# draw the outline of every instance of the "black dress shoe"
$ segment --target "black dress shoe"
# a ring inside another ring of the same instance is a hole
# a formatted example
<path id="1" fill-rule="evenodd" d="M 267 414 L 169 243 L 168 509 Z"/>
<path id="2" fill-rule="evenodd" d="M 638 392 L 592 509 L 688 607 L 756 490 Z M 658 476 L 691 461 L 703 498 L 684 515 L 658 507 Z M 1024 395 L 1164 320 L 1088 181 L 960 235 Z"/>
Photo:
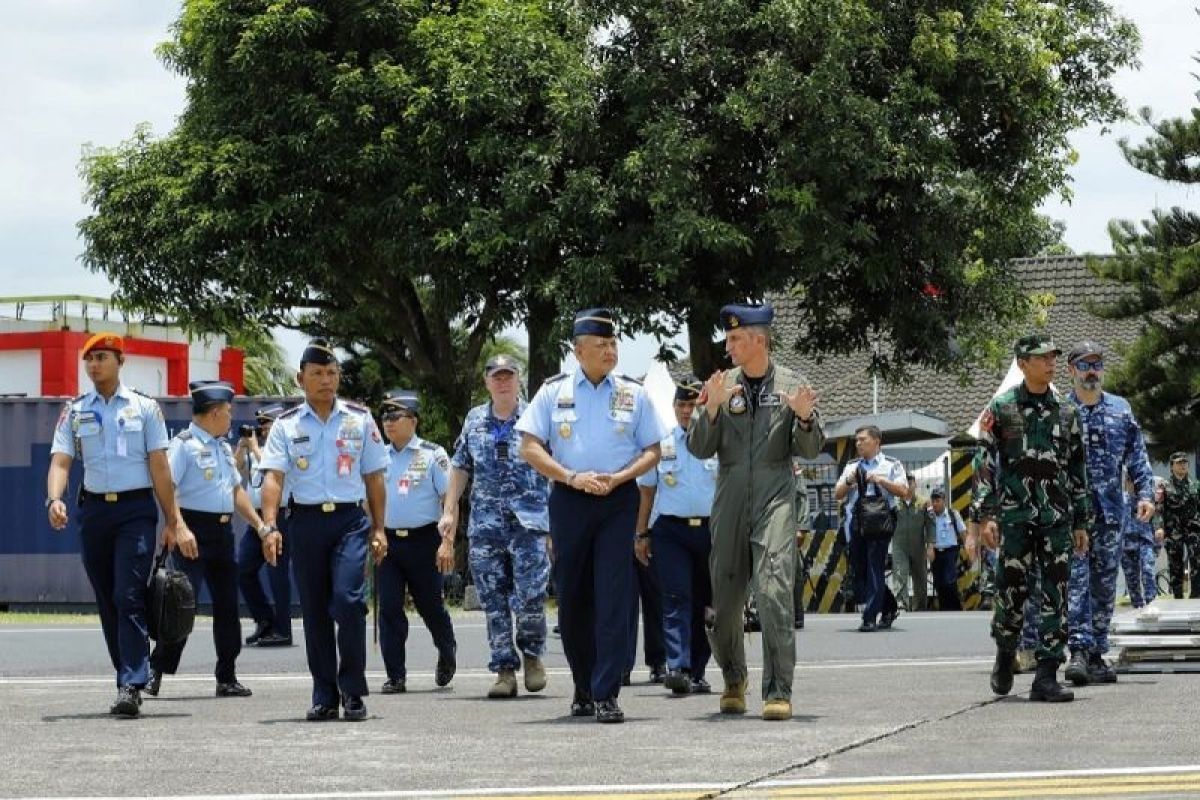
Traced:
<path id="1" fill-rule="evenodd" d="M 1099 684 L 1116 683 L 1118 679 L 1115 671 L 1103 658 L 1099 653 L 1090 653 L 1088 657 L 1087 672 L 1090 683 Z"/>
<path id="2" fill-rule="evenodd" d="M 274 632 L 270 632 L 257 639 L 257 647 L 289 647 L 293 645 L 293 641 L 292 637 Z"/>
<path id="3" fill-rule="evenodd" d="M 711 685 L 703 678 L 692 678 L 691 693 L 696 694 L 710 694 L 712 691 Z"/>
<path id="4" fill-rule="evenodd" d="M 604 723 L 620 723 L 624 722 L 624 713 L 619 707 L 615 699 L 603 700 L 595 702 L 595 715 L 597 722 Z"/>
<path id="5" fill-rule="evenodd" d="M 406 693 L 406 680 L 402 678 L 400 679 L 389 679 L 381 686 L 381 694 L 395 694 Z"/>
<path id="6" fill-rule="evenodd" d="M 438 687 L 443 687 L 449 684 L 456 672 L 456 657 L 454 649 L 448 652 L 439 654 L 435 672 L 435 682 Z"/>
<path id="7" fill-rule="evenodd" d="M 367 719 L 368 713 L 364 702 L 360 697 L 348 696 L 343 698 L 343 719 L 349 721 L 361 721 Z"/>
<path id="8" fill-rule="evenodd" d="M 692 682 L 691 677 L 688 671 L 679 669 L 672 669 L 665 677 L 663 681 L 665 687 L 671 690 L 673 694 L 680 695 L 684 695 L 689 694 L 692 690 Z"/>
<path id="9" fill-rule="evenodd" d="M 571 704 L 570 711 L 570 715 L 574 717 L 583 717 L 594 716 L 595 712 L 595 704 L 590 696 L 577 692 Z"/>
<path id="10" fill-rule="evenodd" d="M 626 672 L 622 674 L 621 686 L 631 686 L 632 683 L 631 678 L 631 672 Z"/>
<path id="11" fill-rule="evenodd" d="M 248 697 L 252 696 L 252 691 L 236 680 L 224 683 L 217 683 L 215 693 L 217 697 Z"/>
<path id="12" fill-rule="evenodd" d="M 662 684 L 664 681 L 667 674 L 666 665 L 660 664 L 651 667 L 650 669 L 649 682 L 653 684 Z"/>
<path id="13" fill-rule="evenodd" d="M 878 629 L 885 630 L 890 629 L 892 625 L 901 612 L 898 608 L 896 610 L 889 612 L 881 613 Z"/>
<path id="14" fill-rule="evenodd" d="M 246 645 L 256 645 L 263 637 L 271 632 L 272 627 L 270 622 L 257 622 L 254 632 L 244 640 Z"/>
<path id="15" fill-rule="evenodd" d="M 146 685 L 143 690 L 145 694 L 157 697 L 160 690 L 162 679 L 162 674 L 152 667 L 149 673 L 150 677 Z"/>
<path id="16" fill-rule="evenodd" d="M 873 632 L 877 630 L 877 626 L 874 622 L 864 621 L 858 628 L 858 632 Z"/>
<path id="17" fill-rule="evenodd" d="M 141 703 L 140 692 L 137 688 L 129 686 L 121 686 L 116 699 L 110 707 L 110 714 L 130 718 L 139 716 Z"/>
<path id="18" fill-rule="evenodd" d="M 336 720 L 339 718 L 339 710 L 337 706 L 332 706 L 321 704 L 317 704 L 308 710 L 305 720 L 314 722 Z"/>

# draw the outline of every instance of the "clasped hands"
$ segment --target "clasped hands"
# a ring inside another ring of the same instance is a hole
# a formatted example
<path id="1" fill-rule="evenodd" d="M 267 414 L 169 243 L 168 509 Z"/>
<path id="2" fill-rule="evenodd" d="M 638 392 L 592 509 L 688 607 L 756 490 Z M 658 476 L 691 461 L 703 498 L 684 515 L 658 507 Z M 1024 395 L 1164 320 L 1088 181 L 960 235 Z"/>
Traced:
<path id="1" fill-rule="evenodd" d="M 591 471 L 578 472 L 571 481 L 570 485 L 574 488 L 589 494 L 601 496 L 607 495 L 614 489 L 623 482 L 616 473 L 603 473 Z"/>

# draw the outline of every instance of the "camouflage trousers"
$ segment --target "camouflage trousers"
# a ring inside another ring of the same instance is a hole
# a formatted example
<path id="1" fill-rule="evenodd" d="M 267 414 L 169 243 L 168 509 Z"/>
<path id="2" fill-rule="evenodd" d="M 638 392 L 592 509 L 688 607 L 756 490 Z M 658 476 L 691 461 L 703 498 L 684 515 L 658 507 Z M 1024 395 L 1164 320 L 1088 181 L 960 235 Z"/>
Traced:
<path id="1" fill-rule="evenodd" d="M 1002 650 L 1018 649 L 1026 601 L 1030 595 L 1030 573 L 1035 570 L 1041 577 L 1037 603 L 1038 636 L 1035 648 L 1038 660 L 1053 659 L 1060 663 L 1065 660 L 1068 563 L 1072 545 L 1069 528 L 1063 526 L 1049 527 L 1021 523 L 1002 525 L 997 586 L 991 630 L 992 637 Z"/>
<path id="2" fill-rule="evenodd" d="M 1130 600 L 1133 607 L 1138 608 L 1153 602 L 1157 596 L 1156 569 L 1157 551 L 1152 543 L 1141 541 L 1126 541 L 1121 556 L 1121 563 Z"/>
<path id="3" fill-rule="evenodd" d="M 1164 543 L 1167 554 L 1170 587 L 1175 598 L 1184 597 L 1184 563 L 1190 564 L 1191 582 L 1190 597 L 1195 598 L 1200 597 L 1200 529 L 1193 525 L 1182 528 L 1168 529 Z"/>
<path id="4" fill-rule="evenodd" d="M 1071 554 L 1068 600 L 1068 616 L 1069 646 L 1072 652 L 1078 651 L 1104 654 L 1109 650 L 1108 633 L 1114 610 L 1122 537 L 1119 524 L 1097 520 L 1090 533 L 1088 552 L 1083 555 Z"/>
<path id="5" fill-rule="evenodd" d="M 485 611 L 490 651 L 489 670 L 496 673 L 502 670 L 516 670 L 520 665 L 520 653 L 539 658 L 545 653 L 547 630 L 545 605 L 549 575 L 549 564 L 545 533 L 519 528 L 510 539 L 472 538 L 469 545 L 468 560 L 482 607 Z M 516 620 L 515 647 L 513 624 L 514 615 Z"/>

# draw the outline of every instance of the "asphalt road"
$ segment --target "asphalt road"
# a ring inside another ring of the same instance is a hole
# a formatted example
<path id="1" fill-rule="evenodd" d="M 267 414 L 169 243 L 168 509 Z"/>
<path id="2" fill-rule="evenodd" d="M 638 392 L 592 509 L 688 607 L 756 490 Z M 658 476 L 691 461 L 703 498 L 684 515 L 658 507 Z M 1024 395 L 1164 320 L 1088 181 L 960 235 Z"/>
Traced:
<path id="1" fill-rule="evenodd" d="M 478 612 L 456 616 L 460 670 L 449 688 L 433 687 L 434 654 L 428 634 L 417 621 L 410 644 L 408 695 L 368 697 L 371 718 L 364 723 L 305 723 L 310 688 L 302 648 L 243 650 L 238 675 L 256 694 L 247 700 L 213 698 L 211 634 L 203 618 L 185 654 L 180 675 L 166 678 L 160 699 L 147 699 L 140 720 L 117 720 L 106 714 L 114 686 L 98 628 L 0 625 L 0 796 L 336 797 L 343 798 L 438 796 L 703 798 L 707 797 L 1200 797 L 1200 675 L 1123 675 L 1118 685 L 1078 689 L 1076 703 L 1052 706 L 1026 700 L 1030 676 L 1018 676 L 1014 695 L 997 701 L 987 688 L 992 650 L 985 613 L 905 614 L 890 633 L 858 634 L 852 615 L 810 615 L 807 629 L 799 634 L 794 720 L 771 724 L 758 719 L 757 669 L 753 672 L 750 711 L 744 718 L 719 715 L 716 695 L 675 698 L 646 681 L 642 666 L 620 698 L 628 722 L 613 727 L 566 716 L 572 690 L 559 640 L 551 638 L 546 691 L 505 701 L 483 700 L 490 682 L 482 616 Z M 369 655 L 370 684 L 376 690 L 384 678 L 379 653 Z M 747 652 L 760 664 L 759 636 L 750 635 Z M 719 672 L 708 673 L 719 692 Z"/>

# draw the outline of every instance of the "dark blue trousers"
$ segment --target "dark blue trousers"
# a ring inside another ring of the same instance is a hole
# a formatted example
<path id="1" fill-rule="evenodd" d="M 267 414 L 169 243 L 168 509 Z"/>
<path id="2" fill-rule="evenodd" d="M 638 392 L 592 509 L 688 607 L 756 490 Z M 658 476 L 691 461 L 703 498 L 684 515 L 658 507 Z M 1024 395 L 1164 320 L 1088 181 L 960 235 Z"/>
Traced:
<path id="1" fill-rule="evenodd" d="M 959 545 L 949 547 L 936 550 L 932 569 L 939 607 L 941 611 L 954 610 L 962 610 L 961 600 L 957 586 L 958 570 Z"/>
<path id="2" fill-rule="evenodd" d="M 709 556 L 711 549 L 711 534 L 707 520 L 701 526 L 690 526 L 687 521 L 659 515 L 652 529 L 652 565 L 656 571 L 662 588 L 663 630 L 667 664 L 670 669 L 688 670 L 694 678 L 703 678 L 712 651 L 704 627 L 704 609 L 712 604 L 712 589 L 709 567 Z"/>
<path id="3" fill-rule="evenodd" d="M 220 515 L 181 509 L 184 521 L 197 539 L 198 559 L 188 559 L 176 551 L 171 556 L 175 568 L 187 574 L 198 599 L 203 586 L 207 585 L 211 601 L 213 618 L 213 636 L 216 654 L 215 678 L 218 683 L 229 683 L 236 680 L 236 660 L 242 646 L 240 621 L 238 611 L 237 566 L 234 556 L 234 541 L 231 521 L 219 522 Z M 187 639 L 173 644 L 156 644 L 150 658 L 151 667 L 164 674 L 176 674 Z"/>
<path id="4" fill-rule="evenodd" d="M 85 495 L 80 508 L 81 554 L 86 573 L 93 588 L 106 644 L 119 686 L 143 687 L 149 679 L 149 644 L 146 617 L 146 593 L 156 545 L 157 507 L 149 490 L 142 494 L 110 504 L 99 498 Z"/>
<path id="5" fill-rule="evenodd" d="M 617 698 L 629 651 L 629 620 L 634 588 L 632 551 L 639 497 L 635 483 L 625 483 L 606 496 L 592 496 L 556 482 L 549 498 L 550 525 L 555 557 L 553 573 L 559 605 L 559 624 L 563 648 L 571 670 L 576 693 L 599 700 Z"/>
<path id="6" fill-rule="evenodd" d="M 237 555 L 239 588 L 252 617 L 257 624 L 270 623 L 272 633 L 292 637 L 291 600 L 291 579 L 290 575 L 291 547 L 285 546 L 274 568 L 268 565 L 262 552 L 262 542 L 256 531 L 247 526 L 239 541 Z M 263 587 L 261 576 L 264 566 L 274 605 L 267 600 Z M 286 511 L 280 514 L 277 523 L 286 540 L 288 528 Z"/>
<path id="7" fill-rule="evenodd" d="M 379 594 L 380 646 L 388 678 L 392 680 L 406 679 L 406 644 L 410 624 L 404 610 L 406 588 L 411 594 L 415 608 L 430 632 L 438 653 L 454 654 L 456 642 L 451 620 L 444 604 L 443 577 L 436 567 L 436 554 L 441 540 L 435 523 L 409 530 L 402 536 L 394 529 L 388 529 L 388 554 L 378 567 L 376 590 Z"/>
<path id="8" fill-rule="evenodd" d="M 885 567 L 890 540 L 869 540 L 859 535 L 853 535 L 850 541 L 849 548 L 851 562 L 854 572 L 854 587 L 856 600 L 862 607 L 862 617 L 865 622 L 875 622 L 880 612 L 893 613 L 897 606 L 895 598 L 885 581 Z"/>
<path id="9" fill-rule="evenodd" d="M 639 612 L 640 605 L 642 624 L 645 665 L 652 668 L 666 663 L 666 655 L 663 630 L 663 596 L 659 578 L 652 566 L 644 566 L 634 558 L 634 571 L 637 594 L 633 599 L 630 609 L 630 627 L 629 650 L 626 666 L 626 672 L 631 672 L 636 663 L 637 639 Z"/>
<path id="10" fill-rule="evenodd" d="M 292 506 L 288 535 L 284 541 L 284 548 L 290 546 L 302 613 L 307 661 L 313 680 L 312 703 L 337 707 L 340 696 L 361 697 L 368 695 L 365 673 L 366 655 L 366 623 L 365 574 L 370 523 L 361 507 L 344 505 L 331 512 L 322 512 L 321 507 Z"/>

